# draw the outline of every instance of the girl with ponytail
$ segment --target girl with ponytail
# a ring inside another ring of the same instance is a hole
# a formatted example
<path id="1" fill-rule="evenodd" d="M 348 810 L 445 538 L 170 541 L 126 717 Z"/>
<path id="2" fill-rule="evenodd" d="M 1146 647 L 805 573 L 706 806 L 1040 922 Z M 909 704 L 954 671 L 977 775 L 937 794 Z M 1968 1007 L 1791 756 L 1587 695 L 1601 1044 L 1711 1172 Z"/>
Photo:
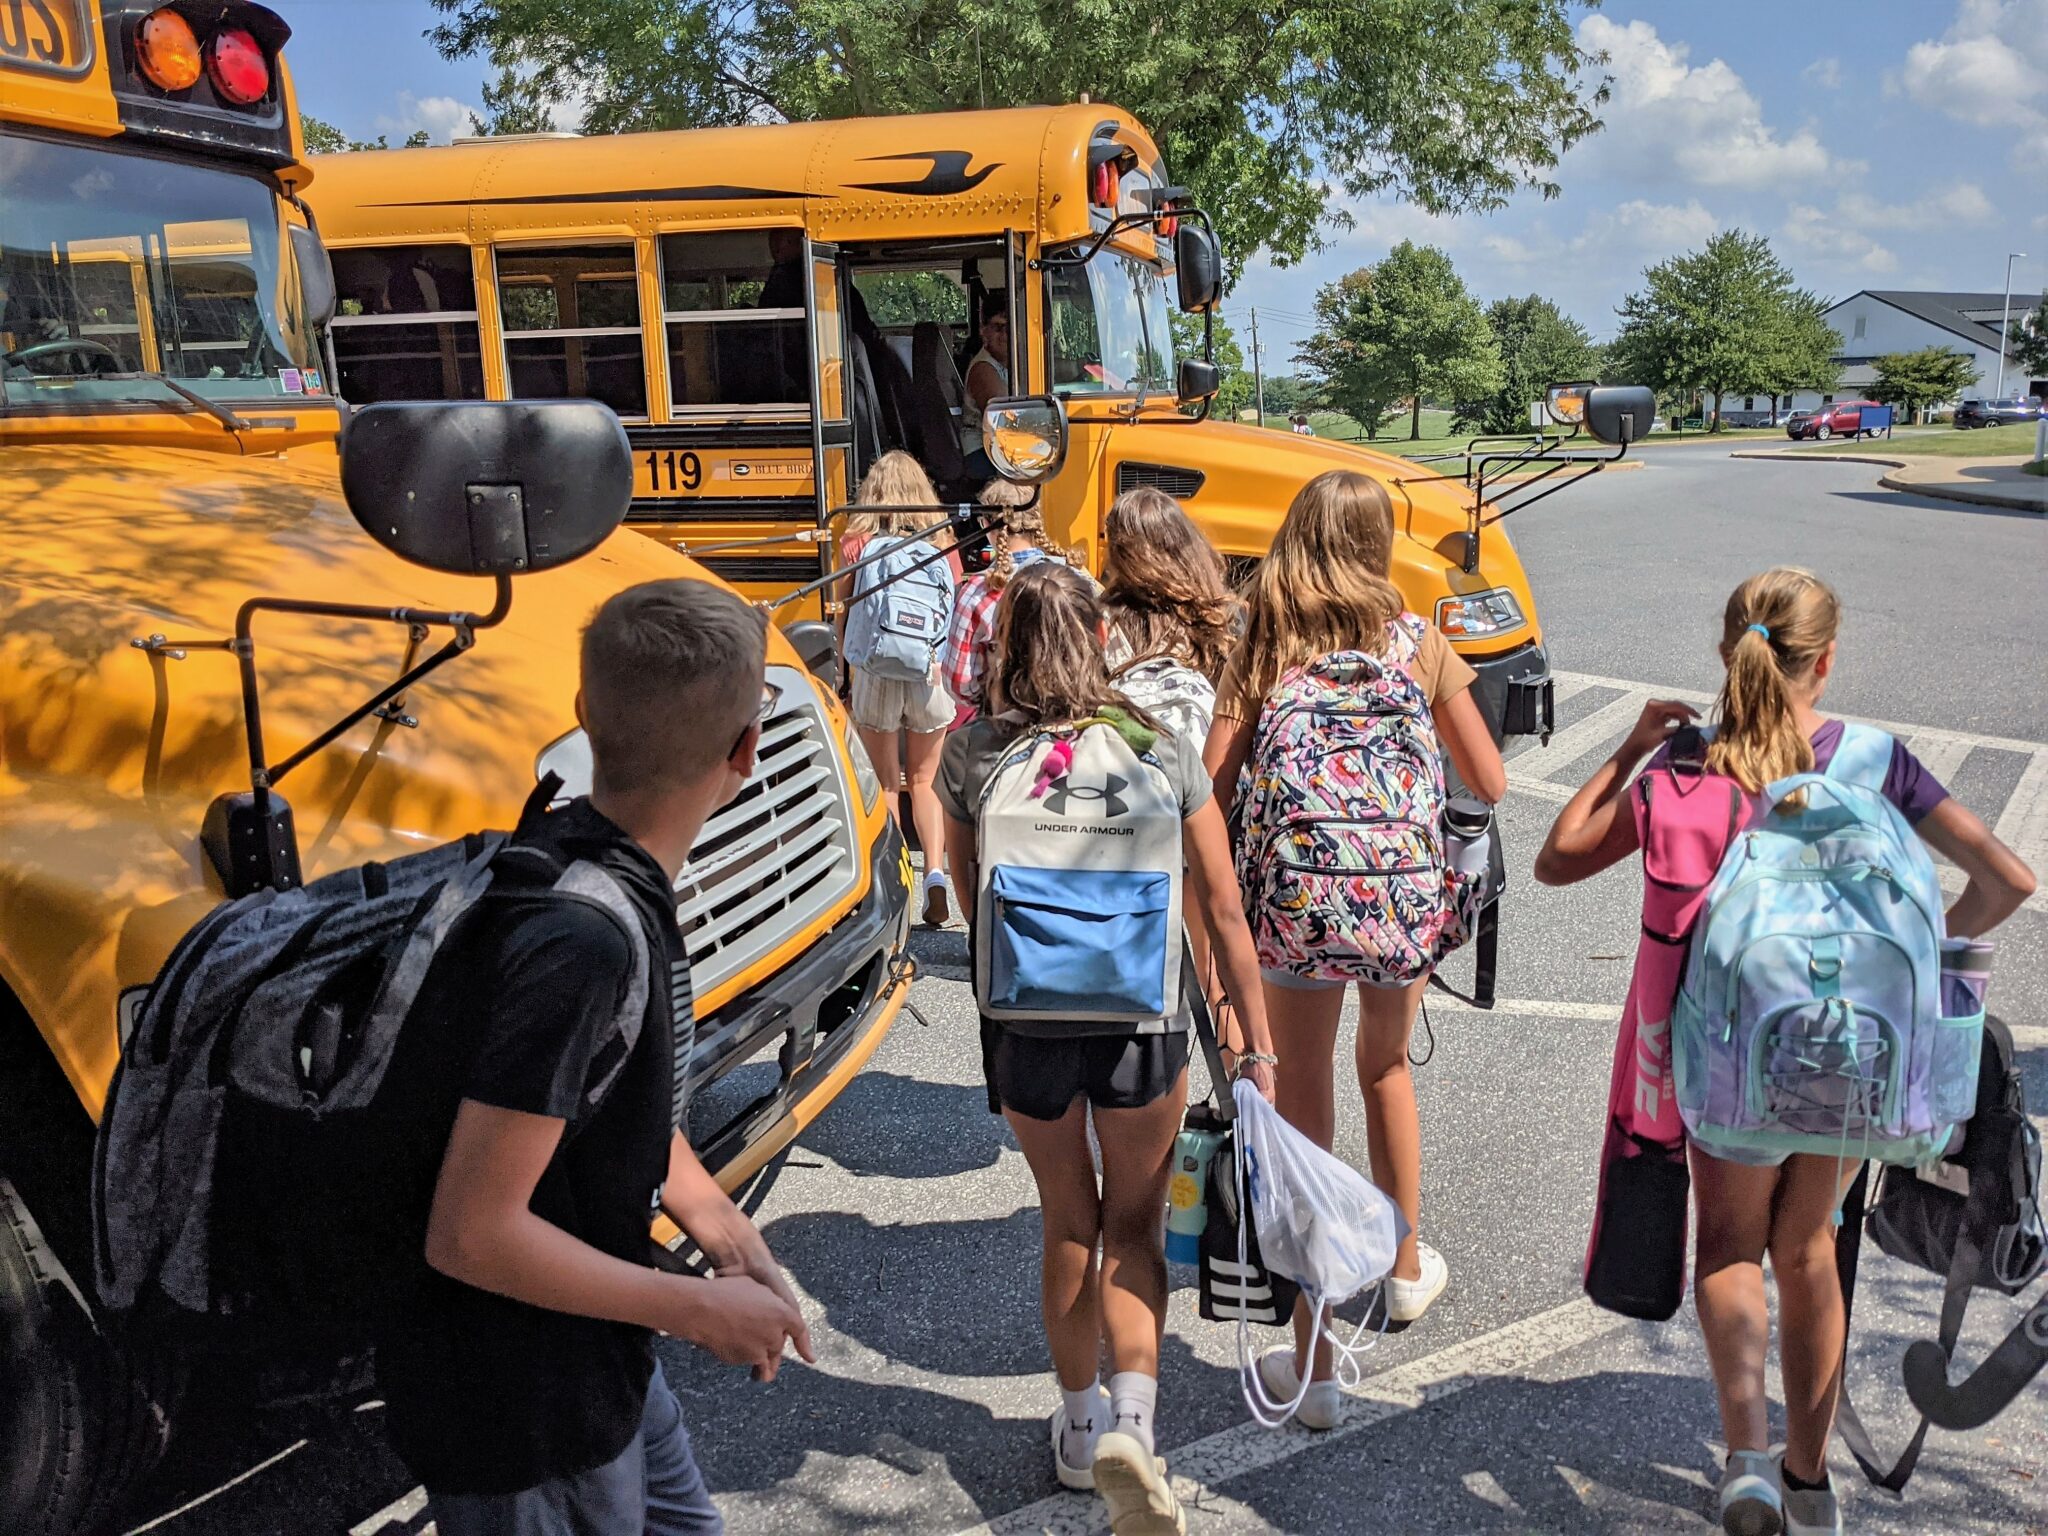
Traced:
<path id="1" fill-rule="evenodd" d="M 1732 1155 L 1694 1140 L 1690 1152 L 1696 1219 L 1695 1299 L 1714 1379 L 1729 1453 L 1719 1492 L 1723 1530 L 1813 1536 L 1843 1529 L 1825 1457 L 1839 1390 L 1847 1321 L 1834 1260 L 1836 1214 L 1855 1170 L 1836 1157 Z M 1726 669 L 1703 759 L 1705 771 L 1734 780 L 1746 793 L 1746 825 L 1770 813 L 1764 786 L 1792 774 L 1827 771 L 1843 738 L 1843 725 L 1817 712 L 1836 665 L 1841 606 L 1836 594 L 1812 572 L 1781 566 L 1747 579 L 1731 594 L 1724 609 L 1718 653 Z M 1673 731 L 1697 718 L 1682 701 L 1651 700 L 1625 742 L 1561 812 L 1534 866 L 1539 883 L 1564 886 L 1590 877 L 1638 852 L 1656 799 L 1634 787 L 1671 765 Z M 1945 917 L 1949 937 L 1978 937 L 2010 915 L 2034 891 L 2033 873 L 1895 739 L 1882 791 L 1930 845 L 1964 872 L 1968 884 Z M 1782 1456 L 1770 1456 L 1764 1364 L 1771 1329 L 1761 1266 L 1768 1251 L 1776 1279 L 1788 1434 Z"/>
<path id="2" fill-rule="evenodd" d="M 939 653 L 941 677 L 960 712 L 959 725 L 986 707 L 989 663 L 995 635 L 997 603 L 1016 573 L 1046 558 L 1063 559 L 1048 537 L 1037 489 L 998 479 L 990 481 L 978 495 L 977 505 L 996 522 L 990 566 L 960 582 L 947 635 Z"/>

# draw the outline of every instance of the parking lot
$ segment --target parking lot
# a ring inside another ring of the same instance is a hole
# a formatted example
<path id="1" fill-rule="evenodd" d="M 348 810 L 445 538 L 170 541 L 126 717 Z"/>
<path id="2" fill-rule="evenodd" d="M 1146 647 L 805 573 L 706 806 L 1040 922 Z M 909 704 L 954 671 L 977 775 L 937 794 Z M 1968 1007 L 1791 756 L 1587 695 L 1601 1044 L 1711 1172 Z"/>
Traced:
<path id="1" fill-rule="evenodd" d="M 1624 871 L 1564 892 L 1537 888 L 1526 872 L 1557 805 L 1616 744 L 1649 696 L 1710 697 L 1720 602 L 1739 577 L 1775 561 L 1812 565 L 1840 589 L 1848 612 L 1831 711 L 1884 722 L 2036 868 L 2048 871 L 2048 617 L 2041 612 L 2041 521 L 1878 491 L 1869 466 L 1731 462 L 1717 449 L 1648 450 L 1642 472 L 1604 477 L 1512 522 L 1558 668 L 1559 732 L 1513 752 L 1503 821 L 1513 879 L 1502 926 L 1501 1002 L 1490 1014 L 1433 1003 L 1419 1040 L 1426 1233 L 1450 1261 L 1450 1291 L 1422 1323 L 1382 1340 L 1336 1431 L 1260 1430 L 1237 1395 L 1235 1330 L 1196 1318 L 1191 1273 L 1178 1273 L 1161 1378 L 1161 1445 L 1189 1500 L 1193 1533 L 1705 1530 L 1719 1445 L 1702 1352 L 1690 1314 L 1656 1327 L 1595 1311 L 1578 1292 L 1614 1027 L 1634 950 L 1636 888 Z M 920 934 L 915 1007 L 836 1106 L 755 1184 L 748 1202 L 804 1297 L 820 1358 L 764 1387 L 678 1347 L 665 1360 L 734 1533 L 1062 1533 L 1106 1530 L 1094 1499 L 1055 1491 L 1044 1424 L 1054 1400 L 1037 1318 L 1037 1215 L 1030 1177 L 1002 1122 L 987 1112 L 961 931 Z M 367 1407 L 339 1423 L 278 1415 L 179 1452 L 134 1527 L 182 1536 L 347 1532 L 352 1536 L 422 1536 L 427 1516 Z M 1842 1478 L 1853 1531 L 2011 1533 L 2048 1528 L 2048 1395 L 2040 1383 L 2005 1416 L 1974 1436 L 1937 1436 L 1903 1505 Z M 1932 1334 L 1939 1284 L 1871 1251 L 1859 1295 L 1849 1381 L 1881 1445 L 1899 1444 L 1912 1423 L 1896 1370 L 1905 1342 Z M 2000 932 L 1991 1008 L 2015 1029 L 2035 1110 L 2048 1110 L 2048 899 L 2038 896 Z M 2011 1326 L 2013 1305 L 1988 1297 L 1974 1305 L 1966 1356 Z M 1362 1167 L 1365 1138 L 1354 1098 L 1340 1130 L 1340 1152 Z"/>

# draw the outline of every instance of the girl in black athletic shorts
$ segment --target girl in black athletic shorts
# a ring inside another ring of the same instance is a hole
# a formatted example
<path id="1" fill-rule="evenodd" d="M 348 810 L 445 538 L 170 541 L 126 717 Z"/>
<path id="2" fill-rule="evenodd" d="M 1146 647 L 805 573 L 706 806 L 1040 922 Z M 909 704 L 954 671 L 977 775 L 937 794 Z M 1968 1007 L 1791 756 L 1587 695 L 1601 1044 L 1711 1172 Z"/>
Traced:
<path id="1" fill-rule="evenodd" d="M 1066 1487 L 1098 1487 L 1108 1501 L 1116 1536 L 1170 1536 L 1185 1524 L 1153 1445 L 1158 1363 L 1167 1292 L 1162 1226 L 1171 1153 L 1185 1104 L 1190 1019 L 1182 1014 L 1153 1025 L 1105 1024 L 1101 1035 L 1038 1037 L 984 1020 L 984 1051 L 992 1098 L 1006 1116 L 1036 1180 L 1043 1213 L 1042 1311 L 1063 1400 L 1050 1425 L 1056 1474 Z M 976 812 L 984 787 L 1018 733 L 1120 710 L 1134 721 L 1145 720 L 1113 687 L 1103 656 L 1104 614 L 1092 582 L 1065 565 L 1047 561 L 1020 572 L 1006 589 L 998 616 L 988 714 L 948 739 L 936 787 L 948 818 L 948 850 L 958 891 L 976 891 Z M 1270 1100 L 1274 1065 L 1257 967 L 1230 863 L 1224 824 L 1201 763 L 1202 742 L 1161 733 L 1151 749 L 1180 796 L 1189 879 L 1229 996 L 1237 1001 L 1249 1046 L 1239 1068 Z M 1099 1182 L 1087 1132 L 1091 1114 L 1102 1157 Z M 1106 1394 L 1097 1376 L 1105 1346 L 1112 1370 Z"/>

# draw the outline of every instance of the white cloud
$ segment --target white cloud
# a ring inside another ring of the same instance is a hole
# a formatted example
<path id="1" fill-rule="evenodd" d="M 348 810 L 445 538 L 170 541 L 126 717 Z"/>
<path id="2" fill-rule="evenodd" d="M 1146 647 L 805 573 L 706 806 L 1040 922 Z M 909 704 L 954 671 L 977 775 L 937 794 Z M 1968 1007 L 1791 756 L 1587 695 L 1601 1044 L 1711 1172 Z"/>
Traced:
<path id="1" fill-rule="evenodd" d="M 1934 232 L 1960 225 L 1979 225 L 1993 220 L 1997 211 L 1989 196 L 1974 182 L 1960 182 L 1942 191 L 1905 204 L 1887 204 L 1861 192 L 1844 193 L 1836 201 L 1835 216 L 1861 230 L 1883 229 L 1910 232 Z"/>
<path id="2" fill-rule="evenodd" d="M 2037 170 L 2048 161 L 2048 0 L 1964 0 L 1942 38 L 1915 42 L 1908 51 L 1900 76 L 1904 89 L 1916 102 L 1964 122 L 2006 130 L 2017 137 L 2010 150 L 2014 166 Z"/>
<path id="3" fill-rule="evenodd" d="M 1672 255 L 1699 247 L 1721 228 L 1721 222 L 1695 198 L 1682 205 L 1662 204 L 1634 198 L 1590 217 L 1571 249 L 1615 248 Z"/>
<path id="4" fill-rule="evenodd" d="M 1825 89 L 1833 90 L 1840 87 L 1842 80 L 1841 60 L 1832 56 L 1826 56 L 1815 60 L 1802 71 L 1803 78 Z"/>
<path id="5" fill-rule="evenodd" d="M 1802 181 L 1840 169 L 1811 127 L 1783 134 L 1765 121 L 1761 102 L 1729 65 L 1718 58 L 1698 67 L 1690 64 L 1687 44 L 1666 42 L 1652 24 L 1638 19 L 1622 24 L 1596 12 L 1579 23 L 1578 35 L 1581 46 L 1606 53 L 1613 86 L 1604 129 L 1568 154 L 1567 169 L 1579 175 L 1590 169 L 1642 185 L 1755 188 Z"/>
<path id="6" fill-rule="evenodd" d="M 1895 253 L 1866 233 L 1857 230 L 1837 216 L 1810 204 L 1793 204 L 1778 236 L 1796 255 L 1820 262 L 1850 267 L 1867 273 L 1884 274 L 1896 271 L 1899 263 Z"/>
<path id="7" fill-rule="evenodd" d="M 386 136 L 396 146 L 416 132 L 424 129 L 431 144 L 448 144 L 455 136 L 472 133 L 471 116 L 483 118 L 483 110 L 448 96 L 419 97 L 403 91 L 398 94 L 395 114 L 378 116 L 374 131 Z"/>

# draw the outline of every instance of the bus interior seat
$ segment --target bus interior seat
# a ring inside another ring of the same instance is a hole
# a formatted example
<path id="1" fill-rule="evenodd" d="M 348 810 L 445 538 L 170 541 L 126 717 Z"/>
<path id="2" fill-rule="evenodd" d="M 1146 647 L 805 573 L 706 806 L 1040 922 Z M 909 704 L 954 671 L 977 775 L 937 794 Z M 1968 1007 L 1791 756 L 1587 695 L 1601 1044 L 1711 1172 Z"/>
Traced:
<path id="1" fill-rule="evenodd" d="M 912 413 L 924 451 L 920 457 L 944 499 L 957 499 L 971 492 L 960 440 L 961 413 L 965 408 L 965 387 L 948 349 L 943 329 L 934 321 L 919 321 L 913 326 L 911 389 Z"/>
<path id="2" fill-rule="evenodd" d="M 877 436 L 883 448 L 902 447 L 918 457 L 918 446 L 910 420 L 910 374 L 872 318 L 865 299 L 856 286 L 849 289 L 849 313 L 851 337 L 862 345 L 871 377 Z"/>
<path id="3" fill-rule="evenodd" d="M 880 456 L 882 449 L 880 438 L 881 411 L 867 343 L 857 332 L 849 338 L 849 373 L 852 389 L 851 407 L 857 461 L 857 478 Z"/>

